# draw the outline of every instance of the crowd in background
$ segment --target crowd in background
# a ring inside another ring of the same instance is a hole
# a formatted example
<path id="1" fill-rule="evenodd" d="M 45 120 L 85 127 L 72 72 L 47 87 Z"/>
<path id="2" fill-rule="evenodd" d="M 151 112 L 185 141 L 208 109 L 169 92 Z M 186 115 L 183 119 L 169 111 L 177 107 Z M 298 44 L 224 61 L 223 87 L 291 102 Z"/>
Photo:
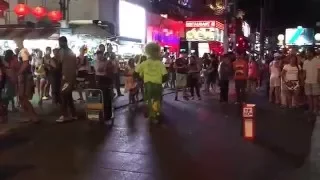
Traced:
<path id="1" fill-rule="evenodd" d="M 129 59 L 124 71 L 125 81 L 125 91 L 128 95 L 130 104 L 134 104 L 138 101 L 140 93 L 151 109 L 155 107 L 149 97 L 159 97 L 152 93 L 156 91 L 161 93 L 163 87 L 175 90 L 175 100 L 201 100 L 203 94 L 219 94 L 221 103 L 229 103 L 229 85 L 234 82 L 237 105 L 245 103 L 247 95 L 255 93 L 260 89 L 266 89 L 270 102 L 286 108 L 308 107 L 310 112 L 318 114 L 319 110 L 320 80 L 318 71 L 320 67 L 320 58 L 314 49 L 309 49 L 305 52 L 298 54 L 294 48 L 287 54 L 275 53 L 264 61 L 255 58 L 249 54 L 241 53 L 231 53 L 220 55 L 206 53 L 201 58 L 193 54 L 181 53 L 177 59 L 167 53 L 161 53 L 158 44 L 146 45 L 146 55 L 139 55 L 133 58 Z M 42 106 L 43 100 L 52 99 L 53 104 L 61 107 L 61 116 L 56 122 L 63 122 L 77 119 L 72 95 L 73 91 L 79 92 L 79 102 L 84 102 L 83 92 L 84 88 L 97 88 L 103 90 L 105 109 L 107 120 L 111 118 L 112 102 L 115 95 L 123 96 L 120 87 L 120 71 L 119 62 L 110 45 L 100 45 L 95 54 L 95 62 L 91 63 L 86 55 L 86 46 L 80 47 L 79 57 L 68 47 L 66 38 L 62 36 L 59 40 L 60 49 L 47 48 L 44 53 L 38 50 L 29 53 L 27 49 L 7 50 L 0 64 L 1 79 L 0 83 L 1 93 L 1 116 L 6 117 L 8 105 L 12 106 L 12 111 L 17 111 L 20 105 L 27 115 L 27 119 L 22 122 L 40 122 L 39 118 L 29 100 L 33 97 L 35 91 L 39 98 L 38 105 Z M 7 118 L 1 118 L 1 122 L 6 122 Z M 162 75 L 164 79 L 159 80 Z M 161 88 L 157 85 L 161 83 Z"/>

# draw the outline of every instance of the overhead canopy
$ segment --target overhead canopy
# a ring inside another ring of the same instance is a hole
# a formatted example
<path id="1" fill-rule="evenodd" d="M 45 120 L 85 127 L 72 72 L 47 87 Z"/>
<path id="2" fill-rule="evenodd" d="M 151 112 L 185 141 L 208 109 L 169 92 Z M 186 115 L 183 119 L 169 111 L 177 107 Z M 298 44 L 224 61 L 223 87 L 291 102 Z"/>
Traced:
<path id="1" fill-rule="evenodd" d="M 4 25 L 0 26 L 0 40 L 9 40 L 17 38 L 26 39 L 55 39 L 59 37 L 57 34 L 59 33 L 59 31 L 58 27 L 30 27 L 18 25 L 12 26 L 14 25 Z"/>
<path id="2" fill-rule="evenodd" d="M 76 25 L 70 24 L 70 27 L 72 27 L 72 32 L 75 36 L 77 34 L 86 35 L 98 37 L 105 38 L 111 37 L 113 36 L 109 31 L 102 27 L 95 24 L 86 24 Z"/>

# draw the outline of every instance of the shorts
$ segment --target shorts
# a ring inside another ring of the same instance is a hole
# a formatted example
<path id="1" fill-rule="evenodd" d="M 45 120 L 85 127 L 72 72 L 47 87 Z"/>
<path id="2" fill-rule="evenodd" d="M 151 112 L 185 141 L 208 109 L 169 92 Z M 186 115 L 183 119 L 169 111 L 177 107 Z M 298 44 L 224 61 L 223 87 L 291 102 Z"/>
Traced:
<path id="1" fill-rule="evenodd" d="M 184 74 L 176 73 L 176 88 L 185 88 L 187 85 L 187 74 Z"/>
<path id="2" fill-rule="evenodd" d="M 281 81 L 280 77 L 270 77 L 270 87 L 280 87 L 281 85 Z"/>
<path id="3" fill-rule="evenodd" d="M 306 84 L 305 84 L 304 88 L 305 90 L 305 94 L 308 96 L 319 96 L 320 94 L 320 85 L 317 83 L 312 84 L 308 83 Z"/>
<path id="4" fill-rule="evenodd" d="M 48 78 L 44 75 L 35 75 L 34 78 L 35 81 L 46 81 L 47 79 Z"/>
<path id="5" fill-rule="evenodd" d="M 283 84 L 282 90 L 286 92 L 296 92 L 300 91 L 299 81 L 297 80 L 291 80 L 293 81 L 288 81 L 288 82 Z"/>

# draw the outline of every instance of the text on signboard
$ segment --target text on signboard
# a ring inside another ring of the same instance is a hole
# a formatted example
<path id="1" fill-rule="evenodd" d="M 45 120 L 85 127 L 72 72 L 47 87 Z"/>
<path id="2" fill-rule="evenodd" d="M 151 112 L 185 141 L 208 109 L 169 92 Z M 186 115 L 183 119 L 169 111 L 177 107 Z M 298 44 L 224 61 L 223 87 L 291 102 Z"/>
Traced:
<path id="1" fill-rule="evenodd" d="M 251 108 L 243 108 L 243 117 L 253 117 L 253 108 L 249 107 Z"/>
<path id="2" fill-rule="evenodd" d="M 186 27 L 190 27 L 201 28 L 206 28 L 215 27 L 216 23 L 216 21 L 187 21 L 186 23 Z"/>

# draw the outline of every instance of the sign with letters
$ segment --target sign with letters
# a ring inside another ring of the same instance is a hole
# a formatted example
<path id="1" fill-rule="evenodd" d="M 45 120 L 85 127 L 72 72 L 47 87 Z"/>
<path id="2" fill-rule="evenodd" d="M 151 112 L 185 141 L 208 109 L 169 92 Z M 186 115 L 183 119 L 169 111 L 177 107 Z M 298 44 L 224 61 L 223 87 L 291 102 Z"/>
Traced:
<path id="1" fill-rule="evenodd" d="M 206 20 L 204 21 L 186 21 L 185 23 L 186 33 L 186 37 L 187 41 L 213 41 L 222 42 L 223 40 L 223 36 L 224 24 L 217 21 L 211 20 Z"/>
<path id="2" fill-rule="evenodd" d="M 256 125 L 255 121 L 256 113 L 255 104 L 244 104 L 242 110 L 242 116 L 243 120 L 242 127 L 243 137 L 248 140 L 254 140 L 255 136 L 255 131 Z"/>

